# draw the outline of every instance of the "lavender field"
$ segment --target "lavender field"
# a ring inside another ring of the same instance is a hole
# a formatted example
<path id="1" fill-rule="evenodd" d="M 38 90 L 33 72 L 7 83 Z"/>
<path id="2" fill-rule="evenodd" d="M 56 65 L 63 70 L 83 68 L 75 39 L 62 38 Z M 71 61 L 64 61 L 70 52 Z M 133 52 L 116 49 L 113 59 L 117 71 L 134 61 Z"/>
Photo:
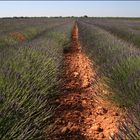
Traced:
<path id="1" fill-rule="evenodd" d="M 56 124 L 51 121 L 59 105 L 55 102 L 61 94 L 64 94 L 62 89 L 64 81 L 63 77 L 64 69 L 64 60 L 65 50 L 68 54 L 70 51 L 72 30 L 75 24 L 78 26 L 79 40 L 83 52 L 88 56 L 97 72 L 97 80 L 91 85 L 93 86 L 101 84 L 109 87 L 110 93 L 105 96 L 99 95 L 108 100 L 109 100 L 121 108 L 126 114 L 123 122 L 122 120 L 118 127 L 118 133 L 109 136 L 109 138 L 113 140 L 136 140 L 140 139 L 140 18 L 90 18 L 86 17 L 76 18 L 44 18 L 46 17 L 38 18 L 0 18 L 0 140 L 51 140 L 49 137 L 55 133 Z M 83 136 L 81 140 L 86 140 Z M 107 139 L 103 138 L 101 139 L 105 140 Z M 71 133 L 66 132 L 70 135 Z"/>

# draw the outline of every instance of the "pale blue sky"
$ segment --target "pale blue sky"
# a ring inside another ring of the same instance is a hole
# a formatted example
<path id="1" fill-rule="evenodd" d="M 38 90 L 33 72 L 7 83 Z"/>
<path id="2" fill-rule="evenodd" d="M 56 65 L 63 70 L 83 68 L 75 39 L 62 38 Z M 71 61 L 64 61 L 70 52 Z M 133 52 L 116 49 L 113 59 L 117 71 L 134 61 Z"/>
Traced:
<path id="1" fill-rule="evenodd" d="M 93 16 L 109 16 L 136 17 L 140 17 L 140 1 L 0 1 L 0 17 L 4 17 L 19 16 L 80 16 L 84 15 Z"/>

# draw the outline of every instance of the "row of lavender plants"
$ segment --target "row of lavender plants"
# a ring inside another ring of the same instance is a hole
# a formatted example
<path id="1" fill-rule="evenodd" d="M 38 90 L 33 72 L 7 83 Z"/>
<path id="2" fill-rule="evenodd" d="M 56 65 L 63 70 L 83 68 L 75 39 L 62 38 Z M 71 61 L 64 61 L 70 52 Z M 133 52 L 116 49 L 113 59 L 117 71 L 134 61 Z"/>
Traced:
<path id="1" fill-rule="evenodd" d="M 14 45 L 19 43 L 33 39 L 35 37 L 40 36 L 40 34 L 42 34 L 47 30 L 55 25 L 57 25 L 61 23 L 63 24 L 63 23 L 67 22 L 67 19 L 53 18 L 36 18 L 22 19 L 18 18 L 20 19 L 0 19 L 0 35 L 1 33 L 0 42 L 0 48 L 2 51 L 3 47 L 8 46 Z"/>
<path id="2" fill-rule="evenodd" d="M 50 118 L 55 110 L 56 106 L 50 103 L 55 99 L 59 93 L 59 85 L 61 82 L 61 78 L 58 76 L 61 71 L 62 57 L 63 49 L 70 40 L 71 28 L 72 30 L 73 22 L 74 21 L 70 20 L 68 22 L 62 25 L 62 21 L 58 22 L 58 26 L 54 26 L 42 35 L 30 41 L 23 44 L 18 45 L 11 47 L 8 51 L 3 51 L 4 54 L 1 53 L 3 60 L 0 65 L 0 127 L 0 139 L 3 140 L 26 140 L 45 139 L 49 134 L 53 128 L 53 124 L 50 124 Z"/>
<path id="3" fill-rule="evenodd" d="M 22 18 L 18 17 L 20 18 L 0 18 L 0 34 L 5 34 L 11 32 L 17 31 L 21 29 L 25 28 L 29 26 L 38 26 L 47 24 L 45 25 L 48 26 L 50 25 L 48 24 L 54 24 L 55 22 L 57 23 L 58 21 L 61 22 L 68 19 L 65 18 L 65 19 L 60 18 L 62 19 L 58 18 L 47 18 L 43 17 L 45 18 L 42 17 L 38 18 L 40 17 L 35 18 L 31 17 L 32 18 Z"/>
<path id="4" fill-rule="evenodd" d="M 123 40 L 119 39 L 108 32 L 99 27 L 82 20 L 79 20 L 78 23 L 80 31 L 80 39 L 83 46 L 83 48 L 87 53 L 93 62 L 98 66 L 100 77 L 104 80 L 106 84 L 110 86 L 114 92 L 113 93 L 113 94 L 109 96 L 109 98 L 122 107 L 124 107 L 129 110 L 127 122 L 120 125 L 121 126 L 120 131 L 121 132 L 117 137 L 116 139 L 130 139 L 128 140 L 136 139 L 140 138 L 140 110 L 139 106 L 140 88 L 140 77 L 139 79 L 140 71 L 140 53 L 139 49 Z"/>
<path id="5" fill-rule="evenodd" d="M 104 29 L 108 31 L 114 35 L 115 35 L 135 45 L 137 46 L 135 47 L 140 47 L 140 21 L 139 17 L 138 19 L 134 19 L 128 18 L 126 19 L 122 18 L 124 19 L 110 18 L 89 18 L 89 19 L 85 21 L 92 24 L 93 24 Z"/>

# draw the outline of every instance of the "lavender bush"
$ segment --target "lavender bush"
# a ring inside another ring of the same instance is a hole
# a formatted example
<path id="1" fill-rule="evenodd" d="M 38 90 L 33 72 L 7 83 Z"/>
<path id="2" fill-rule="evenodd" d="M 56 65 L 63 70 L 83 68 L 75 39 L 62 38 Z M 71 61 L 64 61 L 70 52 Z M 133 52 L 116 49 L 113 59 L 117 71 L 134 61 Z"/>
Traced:
<path id="1" fill-rule="evenodd" d="M 85 21 L 85 22 L 95 25 L 108 31 L 114 35 L 120 37 L 120 38 L 125 40 L 131 43 L 132 43 L 138 47 L 140 47 L 140 19 L 122 18 L 123 19 L 119 18 L 121 19 L 113 18 L 90 18 Z"/>
<path id="2" fill-rule="evenodd" d="M 124 140 L 122 139 L 131 140 L 136 140 L 140 139 L 140 109 L 139 105 L 140 89 L 140 53 L 139 48 L 137 48 L 131 44 L 121 39 L 119 39 L 100 27 L 93 24 L 87 22 L 83 20 L 79 20 L 78 23 L 80 31 L 80 38 L 83 48 L 87 53 L 91 59 L 98 67 L 100 78 L 104 80 L 106 84 L 110 86 L 114 92 L 109 98 L 119 105 L 127 110 L 127 113 L 126 120 L 120 124 L 119 133 L 114 137 L 112 137 L 112 140 Z"/>
<path id="3" fill-rule="evenodd" d="M 62 82 L 59 76 L 59 72 L 61 72 L 62 54 L 66 43 L 69 42 L 71 30 L 74 22 L 70 20 L 62 24 L 62 21 L 58 22 L 57 26 L 53 26 L 53 27 L 43 34 L 32 40 L 23 44 L 10 47 L 1 53 L 0 55 L 2 59 L 0 65 L 0 127 L 0 139 L 2 140 L 21 139 L 19 140 L 36 139 L 44 139 L 50 132 L 53 126 L 49 121 L 56 107 L 56 106 L 50 103 L 60 94 L 59 89 L 59 84 Z"/>

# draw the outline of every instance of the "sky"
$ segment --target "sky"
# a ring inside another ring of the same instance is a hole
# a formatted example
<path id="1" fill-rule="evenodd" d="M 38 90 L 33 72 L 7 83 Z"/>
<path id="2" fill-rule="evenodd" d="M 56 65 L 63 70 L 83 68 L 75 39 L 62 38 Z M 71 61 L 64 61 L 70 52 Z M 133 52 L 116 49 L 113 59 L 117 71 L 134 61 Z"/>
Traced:
<path id="1" fill-rule="evenodd" d="M 0 17 L 4 17 L 23 16 L 69 16 L 82 16 L 84 15 L 96 17 L 121 17 L 140 17 L 140 1 L 0 1 Z"/>

